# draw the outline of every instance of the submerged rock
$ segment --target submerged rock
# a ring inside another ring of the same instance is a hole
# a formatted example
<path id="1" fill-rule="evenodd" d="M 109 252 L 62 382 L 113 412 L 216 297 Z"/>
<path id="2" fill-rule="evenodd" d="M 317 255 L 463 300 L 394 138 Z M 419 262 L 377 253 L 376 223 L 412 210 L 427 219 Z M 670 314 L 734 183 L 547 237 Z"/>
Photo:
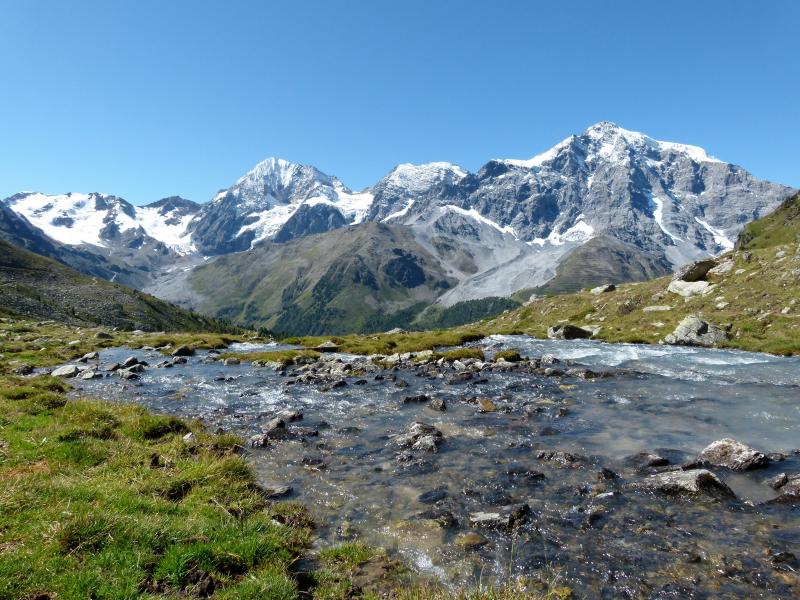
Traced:
<path id="1" fill-rule="evenodd" d="M 466 533 L 461 533 L 456 536 L 455 541 L 456 546 L 469 550 L 484 546 L 490 542 L 483 536 L 475 532 L 464 532 Z"/>
<path id="2" fill-rule="evenodd" d="M 705 469 L 695 469 L 684 471 L 671 471 L 652 475 L 642 481 L 630 483 L 629 488 L 642 491 L 657 492 L 673 496 L 693 498 L 705 497 L 718 500 L 735 499 L 735 493 L 712 472 Z"/>
<path id="3" fill-rule="evenodd" d="M 729 339 L 727 331 L 702 319 L 696 315 L 689 315 L 680 322 L 673 333 L 666 336 L 663 340 L 665 344 L 713 347 Z"/>
<path id="4" fill-rule="evenodd" d="M 703 465 L 726 468 L 736 471 L 744 471 L 766 467 L 770 461 L 767 456 L 751 447 L 730 438 L 725 438 L 716 441 L 707 446 L 697 457 L 697 462 Z"/>

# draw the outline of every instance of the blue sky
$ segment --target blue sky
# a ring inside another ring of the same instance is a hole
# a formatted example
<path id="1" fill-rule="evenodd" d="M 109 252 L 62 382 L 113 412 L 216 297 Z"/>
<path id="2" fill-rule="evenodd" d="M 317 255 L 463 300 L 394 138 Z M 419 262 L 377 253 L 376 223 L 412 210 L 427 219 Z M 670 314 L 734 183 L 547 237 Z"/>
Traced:
<path id="1" fill-rule="evenodd" d="M 379 1 L 261 2 L 25 0 L 0 0 L 0 198 L 21 190 L 109 192 L 140 204 L 176 193 L 203 202 L 269 155 L 315 165 L 356 189 L 370 185 L 400 162 L 452 161 L 473 170 L 492 157 L 528 158 L 598 121 L 610 120 L 660 139 L 701 145 L 718 158 L 742 165 L 757 176 L 800 187 L 800 49 L 797 44 L 800 1 L 532 2 Z"/>

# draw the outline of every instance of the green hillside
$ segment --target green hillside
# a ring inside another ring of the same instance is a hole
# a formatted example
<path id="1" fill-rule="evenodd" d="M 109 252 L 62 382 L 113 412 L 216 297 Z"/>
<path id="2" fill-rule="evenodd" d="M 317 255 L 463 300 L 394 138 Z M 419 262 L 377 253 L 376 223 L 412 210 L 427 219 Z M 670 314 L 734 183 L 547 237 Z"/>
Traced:
<path id="1" fill-rule="evenodd" d="M 751 249 L 766 248 L 784 244 L 800 243 L 800 192 L 784 201 L 779 208 L 769 215 L 747 225 L 741 233 L 736 244 L 737 249 Z"/>
<path id="2" fill-rule="evenodd" d="M 84 275 L 53 260 L 0 240 L 0 312 L 7 316 L 22 316 L 55 321 L 73 325 L 102 325 L 127 329 L 178 331 L 217 331 L 229 328 L 225 324 L 187 311 L 149 295 L 103 279 Z"/>

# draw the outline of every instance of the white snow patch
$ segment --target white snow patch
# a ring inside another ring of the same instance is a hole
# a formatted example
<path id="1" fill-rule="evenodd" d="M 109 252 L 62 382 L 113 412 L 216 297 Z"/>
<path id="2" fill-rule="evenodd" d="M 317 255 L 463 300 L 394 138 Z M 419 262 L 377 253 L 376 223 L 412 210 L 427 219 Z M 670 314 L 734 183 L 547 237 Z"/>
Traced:
<path id="1" fill-rule="evenodd" d="M 456 183 L 466 176 L 467 172 L 459 166 L 445 162 L 433 162 L 418 165 L 407 163 L 400 164 L 393 169 L 386 178 L 387 184 L 412 193 L 423 193 L 439 182 Z"/>
<path id="2" fill-rule="evenodd" d="M 585 215 L 581 214 L 576 218 L 576 222 L 564 232 L 560 233 L 554 229 L 547 238 L 536 238 L 526 243 L 531 246 L 536 245 L 542 247 L 548 244 L 556 246 L 562 245 L 568 242 L 586 242 L 594 236 L 594 228 L 583 220 Z"/>
<path id="3" fill-rule="evenodd" d="M 191 241 L 191 234 L 187 233 L 187 228 L 194 215 L 188 214 L 180 218 L 176 224 L 167 224 L 166 220 L 171 220 L 170 216 L 161 214 L 159 208 L 153 207 L 135 207 L 138 222 L 149 236 L 161 242 L 181 254 L 188 254 L 196 250 Z"/>
<path id="4" fill-rule="evenodd" d="M 716 244 L 725 250 L 730 250 L 734 248 L 734 242 L 728 238 L 723 230 L 714 227 L 705 221 L 704 221 L 695 216 L 695 220 L 710 233 L 711 233 Z"/>
<path id="5" fill-rule="evenodd" d="M 676 236 L 668 230 L 666 228 L 663 223 L 663 200 L 653 195 L 651 199 L 654 204 L 653 216 L 660 229 L 670 237 L 674 241 L 679 242 L 683 240 Z"/>
<path id="6" fill-rule="evenodd" d="M 74 193 L 62 195 L 50 195 L 38 193 L 31 193 L 8 204 L 10 208 L 27 219 L 32 224 L 43 231 L 46 235 L 63 244 L 72 245 L 89 244 L 103 247 L 107 246 L 100 238 L 100 231 L 109 224 L 116 223 L 121 232 L 138 225 L 135 221 L 119 209 L 118 201 L 112 197 L 100 194 L 88 194 Z M 98 211 L 95 206 L 98 199 L 109 202 L 110 208 Z"/>
<path id="7" fill-rule="evenodd" d="M 270 209 L 264 211 L 251 213 L 248 217 L 256 217 L 255 221 L 240 228 L 240 230 L 235 234 L 234 239 L 249 231 L 253 231 L 255 235 L 251 246 L 271 236 L 275 235 L 294 213 L 301 204 L 295 204 L 293 205 L 277 205 Z"/>
<path id="8" fill-rule="evenodd" d="M 477 221 L 490 226 L 504 234 L 509 234 L 518 239 L 518 237 L 514 229 L 510 226 L 506 226 L 504 227 L 482 215 L 474 208 L 468 210 L 454 205 L 444 205 L 442 208 L 471 218 Z"/>
<path id="9" fill-rule="evenodd" d="M 394 212 L 382 219 L 382 222 L 387 222 L 393 219 L 398 218 L 405 216 L 415 203 L 415 200 L 411 199 L 408 203 L 403 209 Z"/>

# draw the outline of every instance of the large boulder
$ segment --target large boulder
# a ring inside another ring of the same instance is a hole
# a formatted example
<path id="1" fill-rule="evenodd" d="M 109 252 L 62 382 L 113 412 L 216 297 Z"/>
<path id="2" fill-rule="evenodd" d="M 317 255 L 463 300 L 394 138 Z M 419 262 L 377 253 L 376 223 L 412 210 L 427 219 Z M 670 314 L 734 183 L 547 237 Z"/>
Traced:
<path id="1" fill-rule="evenodd" d="M 717 265 L 715 259 L 705 259 L 684 265 L 676 271 L 672 278 L 673 281 L 696 282 L 704 280 L 709 271 Z"/>
<path id="2" fill-rule="evenodd" d="M 570 324 L 560 324 L 549 328 L 548 329 L 548 338 L 561 340 L 584 339 L 592 338 L 593 332 L 584 328 Z"/>
<path id="3" fill-rule="evenodd" d="M 715 285 L 705 281 L 688 282 L 680 280 L 670 281 L 667 291 L 681 296 L 687 298 L 699 295 L 706 295 L 715 289 Z"/>
<path id="4" fill-rule="evenodd" d="M 767 456 L 747 445 L 730 438 L 725 438 L 713 442 L 700 452 L 696 461 L 704 465 L 727 468 L 736 471 L 746 471 L 766 467 L 770 461 Z"/>
<path id="5" fill-rule="evenodd" d="M 75 377 L 80 373 L 80 369 L 74 365 L 66 365 L 61 367 L 57 368 L 51 372 L 51 376 L 58 377 L 70 378 Z"/>
<path id="6" fill-rule="evenodd" d="M 616 290 L 616 286 L 613 284 L 605 284 L 591 289 L 590 292 L 594 295 L 599 295 L 605 293 L 611 292 Z"/>
<path id="7" fill-rule="evenodd" d="M 172 351 L 171 356 L 176 357 L 183 357 L 192 356 L 195 354 L 195 350 L 191 346 L 185 345 L 180 345 Z"/>
<path id="8" fill-rule="evenodd" d="M 687 315 L 678 325 L 674 331 L 666 336 L 663 340 L 665 344 L 711 347 L 716 346 L 730 338 L 727 331 L 702 319 L 696 315 Z"/>
<path id="9" fill-rule="evenodd" d="M 693 499 L 702 497 L 718 500 L 735 499 L 735 493 L 713 473 L 705 469 L 691 469 L 693 470 L 664 472 L 652 475 L 640 481 L 629 484 L 630 488 L 636 490 L 661 493 L 667 495 Z"/>

